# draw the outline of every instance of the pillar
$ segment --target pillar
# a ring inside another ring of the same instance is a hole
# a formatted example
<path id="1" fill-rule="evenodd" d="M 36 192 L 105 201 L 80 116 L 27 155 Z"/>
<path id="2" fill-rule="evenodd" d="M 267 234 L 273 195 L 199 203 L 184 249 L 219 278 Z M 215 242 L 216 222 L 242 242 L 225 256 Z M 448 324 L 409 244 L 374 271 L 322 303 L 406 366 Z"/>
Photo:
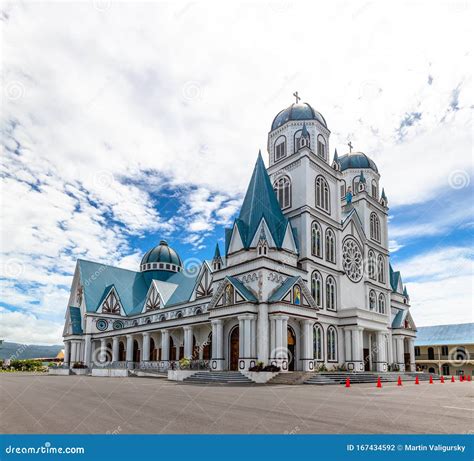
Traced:
<path id="1" fill-rule="evenodd" d="M 224 351 L 223 342 L 224 342 L 223 335 L 223 319 L 216 319 L 211 321 L 212 331 L 212 347 L 211 370 L 224 370 Z"/>
<path id="2" fill-rule="evenodd" d="M 313 339 L 313 320 L 309 319 L 304 319 L 306 320 L 301 321 L 301 327 L 302 333 L 300 342 L 302 347 L 301 357 L 302 367 L 303 371 L 314 371 L 314 362 Z M 295 367 L 296 370 L 299 367 Z"/>
<path id="3" fill-rule="evenodd" d="M 352 342 L 351 334 L 351 330 L 348 328 L 344 328 L 344 348 L 346 367 L 347 367 L 348 362 L 350 362 L 352 358 L 351 349 L 351 340 Z"/>
<path id="4" fill-rule="evenodd" d="M 86 335 L 85 334 L 84 345 L 84 364 L 88 367 L 92 366 L 91 365 L 91 357 L 92 343 L 92 339 L 90 334 Z"/>
<path id="5" fill-rule="evenodd" d="M 127 335 L 126 337 L 127 341 L 126 346 L 126 361 L 129 362 L 133 362 L 133 335 Z"/>
<path id="6" fill-rule="evenodd" d="M 404 361 L 404 338 L 399 336 L 397 337 L 396 338 L 396 348 L 397 364 L 399 365 L 400 371 L 404 371 L 405 370 Z"/>
<path id="7" fill-rule="evenodd" d="M 279 366 L 283 372 L 288 371 L 288 359 L 287 336 L 287 330 L 288 326 L 287 324 L 289 317 L 282 315 L 271 315 L 270 319 L 272 323 L 271 328 L 273 336 L 271 340 L 271 343 L 273 347 L 270 353 L 270 360 L 272 365 Z"/>
<path id="8" fill-rule="evenodd" d="M 269 355 L 269 327 L 268 308 L 268 304 L 263 303 L 258 306 L 257 331 L 257 357 L 259 362 L 263 362 L 265 365 L 268 363 Z"/>
<path id="9" fill-rule="evenodd" d="M 77 361 L 77 357 L 76 352 L 77 344 L 75 340 L 71 341 L 71 364 L 73 364 Z"/>
<path id="10" fill-rule="evenodd" d="M 150 334 L 149 332 L 145 332 L 143 333 L 142 334 L 142 361 L 149 361 L 150 359 Z"/>
<path id="11" fill-rule="evenodd" d="M 386 348 L 387 338 L 386 333 L 381 331 L 376 331 L 376 345 L 377 349 L 376 358 L 377 356 L 376 367 L 377 371 L 383 372 L 387 371 L 387 365 Z"/>
<path id="12" fill-rule="evenodd" d="M 100 348 L 99 353 L 97 357 L 99 361 L 100 364 L 104 364 L 105 363 L 107 359 L 106 354 L 106 340 L 105 338 L 101 338 L 100 341 Z"/>
<path id="13" fill-rule="evenodd" d="M 239 370 L 246 370 L 255 365 L 257 360 L 255 342 L 255 334 L 256 316 L 253 314 L 238 315 L 239 325 Z"/>
<path id="14" fill-rule="evenodd" d="M 71 365 L 70 364 L 70 354 L 71 350 L 70 341 L 65 341 L 64 344 L 64 357 L 63 364 L 67 366 Z"/>
<path id="15" fill-rule="evenodd" d="M 409 344 L 410 364 L 410 371 L 415 373 L 416 369 L 415 348 L 415 339 L 413 338 L 409 338 Z M 439 365 L 439 372 L 441 372 L 441 362 Z"/>
<path id="16" fill-rule="evenodd" d="M 364 371 L 363 354 L 363 328 L 359 327 L 351 327 L 349 329 L 351 338 L 350 357 L 349 361 L 346 360 L 346 364 L 349 371 Z M 348 339 L 348 335 L 346 335 L 346 340 Z M 346 342 L 346 349 L 348 347 Z"/>
<path id="17" fill-rule="evenodd" d="M 162 351 L 161 356 L 161 360 L 165 362 L 168 362 L 170 357 L 170 352 L 169 347 L 170 337 L 169 330 L 165 329 L 161 330 L 161 347 Z"/>
<path id="18" fill-rule="evenodd" d="M 120 337 L 117 336 L 113 337 L 112 350 L 112 362 L 118 362 L 119 360 L 119 338 Z"/>
<path id="19" fill-rule="evenodd" d="M 185 326 L 183 327 L 184 335 L 184 357 L 187 358 L 191 360 L 193 357 L 193 330 L 192 326 Z"/>

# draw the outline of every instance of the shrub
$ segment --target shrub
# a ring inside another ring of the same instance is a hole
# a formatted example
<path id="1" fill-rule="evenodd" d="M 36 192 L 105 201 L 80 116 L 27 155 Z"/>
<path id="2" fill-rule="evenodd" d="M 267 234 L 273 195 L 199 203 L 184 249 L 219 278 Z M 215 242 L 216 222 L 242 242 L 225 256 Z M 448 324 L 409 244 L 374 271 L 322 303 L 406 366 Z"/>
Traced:
<path id="1" fill-rule="evenodd" d="M 188 358 L 184 357 L 179 360 L 179 365 L 180 369 L 189 369 L 191 364 L 191 360 Z"/>

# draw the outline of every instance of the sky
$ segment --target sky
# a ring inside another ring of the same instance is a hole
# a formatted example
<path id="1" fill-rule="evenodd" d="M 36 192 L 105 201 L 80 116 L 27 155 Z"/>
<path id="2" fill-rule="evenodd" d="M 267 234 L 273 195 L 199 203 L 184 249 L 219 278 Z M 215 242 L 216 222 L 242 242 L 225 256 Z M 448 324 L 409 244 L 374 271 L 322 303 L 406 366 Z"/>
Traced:
<path id="1" fill-rule="evenodd" d="M 401 272 L 409 293 L 416 325 L 472 322 L 474 209 L 472 142 L 472 53 L 471 8 L 469 1 L 363 2 L 304 2 L 296 0 L 245 2 L 120 2 L 97 0 L 86 2 L 3 2 L 1 17 L 2 106 L 1 113 L 1 190 L 0 339 L 27 343 L 52 344 L 60 342 L 70 286 L 77 257 L 137 270 L 143 253 L 164 238 L 180 253 L 186 267 L 212 256 L 216 242 L 223 244 L 224 229 L 237 214 L 260 148 L 267 162 L 266 138 L 275 114 L 292 103 L 294 90 L 324 116 L 331 131 L 330 152 L 347 153 L 347 141 L 376 161 L 389 202 L 389 231 L 392 266 Z"/>

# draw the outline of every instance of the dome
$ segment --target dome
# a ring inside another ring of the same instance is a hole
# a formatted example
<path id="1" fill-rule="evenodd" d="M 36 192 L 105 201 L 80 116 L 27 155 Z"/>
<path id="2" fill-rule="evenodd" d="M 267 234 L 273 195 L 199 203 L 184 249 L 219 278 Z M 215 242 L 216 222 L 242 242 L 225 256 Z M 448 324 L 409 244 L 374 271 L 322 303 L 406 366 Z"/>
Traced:
<path id="1" fill-rule="evenodd" d="M 182 263 L 181 259 L 176 251 L 170 247 L 166 241 L 162 240 L 158 245 L 147 252 L 142 259 L 140 267 L 142 271 L 147 270 L 168 270 L 176 272 L 181 271 L 182 267 Z"/>
<path id="2" fill-rule="evenodd" d="M 320 122 L 323 126 L 327 128 L 327 124 L 322 114 L 312 108 L 312 106 L 307 103 L 293 103 L 292 105 L 285 109 L 279 112 L 273 121 L 271 128 L 271 132 L 284 124 L 289 121 L 304 120 L 316 120 Z"/>
<path id="3" fill-rule="evenodd" d="M 378 173 L 377 167 L 374 161 L 369 158 L 368 156 L 361 152 L 352 152 L 342 156 L 337 160 L 340 166 L 340 170 L 343 171 L 349 169 L 371 169 L 377 173 Z"/>

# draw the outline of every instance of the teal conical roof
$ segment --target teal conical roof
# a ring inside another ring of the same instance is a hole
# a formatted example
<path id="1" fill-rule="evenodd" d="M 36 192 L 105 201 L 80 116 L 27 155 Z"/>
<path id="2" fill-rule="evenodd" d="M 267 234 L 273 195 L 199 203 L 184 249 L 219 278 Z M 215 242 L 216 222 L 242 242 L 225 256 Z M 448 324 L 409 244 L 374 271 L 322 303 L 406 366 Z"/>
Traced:
<path id="1" fill-rule="evenodd" d="M 214 256 L 213 258 L 214 260 L 221 259 L 221 255 L 219 245 L 217 242 L 216 245 Z"/>
<path id="2" fill-rule="evenodd" d="M 268 175 L 260 151 L 257 160 L 243 203 L 239 216 L 236 222 L 238 228 L 245 248 L 249 247 L 263 217 L 274 240 L 277 247 L 281 248 L 289 221 L 284 217 L 274 191 Z"/>

